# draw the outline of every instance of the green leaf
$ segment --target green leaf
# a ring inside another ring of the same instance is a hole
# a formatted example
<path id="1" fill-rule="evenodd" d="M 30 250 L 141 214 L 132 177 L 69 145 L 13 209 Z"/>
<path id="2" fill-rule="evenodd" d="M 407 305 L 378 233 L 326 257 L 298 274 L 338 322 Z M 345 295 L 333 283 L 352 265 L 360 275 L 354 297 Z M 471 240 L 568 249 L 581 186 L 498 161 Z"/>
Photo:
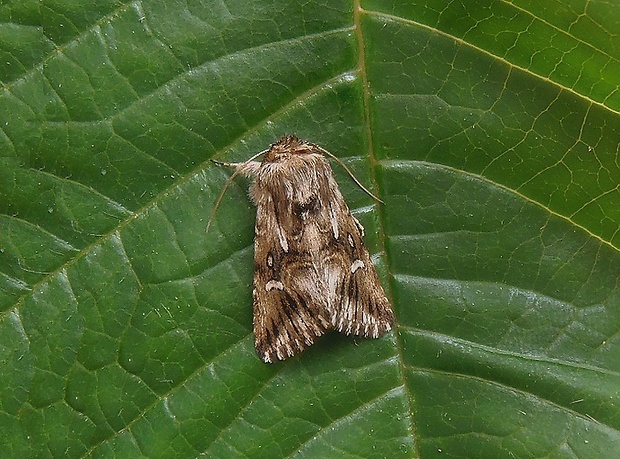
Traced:
<path id="1" fill-rule="evenodd" d="M 0 111 L 3 122 L 0 143 L 0 447 L 4 457 L 560 457 L 620 457 L 620 40 L 620 14 L 611 2 L 511 1 L 446 2 L 398 1 L 142 1 L 25 1 L 0 4 Z M 296 358 L 271 365 L 262 364 L 253 349 L 251 305 L 254 210 L 247 196 L 248 181 L 237 177 L 228 189 L 207 233 L 207 223 L 230 172 L 208 159 L 244 160 L 287 133 L 295 133 L 339 155 L 385 204 L 377 205 L 338 168 L 334 169 L 347 202 L 366 228 L 366 238 L 398 317 L 394 331 L 375 341 L 330 334 Z"/>

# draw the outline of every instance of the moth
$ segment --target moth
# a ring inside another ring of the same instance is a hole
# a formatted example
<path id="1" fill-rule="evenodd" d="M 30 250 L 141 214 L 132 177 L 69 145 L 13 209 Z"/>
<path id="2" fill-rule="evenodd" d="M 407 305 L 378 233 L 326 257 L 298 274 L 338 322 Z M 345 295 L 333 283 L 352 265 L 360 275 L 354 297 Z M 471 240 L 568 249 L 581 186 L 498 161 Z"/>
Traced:
<path id="1" fill-rule="evenodd" d="M 292 135 L 283 137 L 252 159 L 264 153 L 263 161 L 250 160 L 240 163 L 213 162 L 237 169 L 229 181 L 238 173 L 252 178 L 250 196 L 257 209 L 254 241 L 255 263 L 253 287 L 253 325 L 256 351 L 264 362 L 269 363 L 296 355 L 315 342 L 322 334 L 334 330 L 350 335 L 377 338 L 391 329 L 394 316 L 366 247 L 363 242 L 364 230 L 361 224 L 351 213 L 338 187 L 326 155 L 334 157 L 321 147 Z"/>

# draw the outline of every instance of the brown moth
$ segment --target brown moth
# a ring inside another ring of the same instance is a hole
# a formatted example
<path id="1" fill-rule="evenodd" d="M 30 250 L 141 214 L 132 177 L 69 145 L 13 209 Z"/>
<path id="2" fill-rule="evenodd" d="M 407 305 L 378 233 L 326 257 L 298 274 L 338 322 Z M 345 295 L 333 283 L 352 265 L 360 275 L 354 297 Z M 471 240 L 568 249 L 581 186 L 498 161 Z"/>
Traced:
<path id="1" fill-rule="evenodd" d="M 393 313 L 363 240 L 364 232 L 362 225 L 351 213 L 339 189 L 324 153 L 332 156 L 319 146 L 302 140 L 294 136 L 284 136 L 265 152 L 263 162 L 217 163 L 236 168 L 236 172 L 254 179 L 250 189 L 250 196 L 257 208 L 255 230 L 255 266 L 253 296 L 253 322 L 256 351 L 265 363 L 269 363 L 291 357 L 314 343 L 316 339 L 328 331 L 335 330 L 350 335 L 376 338 L 390 330 L 393 322 Z"/>

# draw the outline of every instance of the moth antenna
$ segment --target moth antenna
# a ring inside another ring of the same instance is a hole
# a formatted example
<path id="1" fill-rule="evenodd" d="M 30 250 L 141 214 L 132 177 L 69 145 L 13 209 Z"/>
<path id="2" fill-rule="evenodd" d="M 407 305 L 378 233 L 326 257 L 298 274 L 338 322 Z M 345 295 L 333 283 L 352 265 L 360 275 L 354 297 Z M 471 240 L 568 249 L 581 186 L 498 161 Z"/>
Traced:
<path id="1" fill-rule="evenodd" d="M 324 154 L 335 160 L 350 176 L 357 185 L 367 194 L 372 198 L 382 204 L 386 204 L 382 200 L 369 191 L 356 177 L 352 172 L 346 165 L 342 160 L 323 148 L 317 145 L 318 149 Z"/>
<path id="2" fill-rule="evenodd" d="M 261 155 L 265 154 L 269 150 L 267 149 L 254 155 L 245 161 L 241 163 L 235 163 L 225 162 L 213 159 L 210 159 L 210 161 L 216 164 L 228 167 L 236 168 L 235 172 L 228 178 L 224 185 L 220 194 L 217 199 L 207 224 L 205 232 L 207 234 L 215 216 L 215 214 L 220 204 L 227 189 L 230 185 L 236 176 L 241 173 L 241 169 L 236 167 L 239 165 L 248 163 L 252 161 Z"/>

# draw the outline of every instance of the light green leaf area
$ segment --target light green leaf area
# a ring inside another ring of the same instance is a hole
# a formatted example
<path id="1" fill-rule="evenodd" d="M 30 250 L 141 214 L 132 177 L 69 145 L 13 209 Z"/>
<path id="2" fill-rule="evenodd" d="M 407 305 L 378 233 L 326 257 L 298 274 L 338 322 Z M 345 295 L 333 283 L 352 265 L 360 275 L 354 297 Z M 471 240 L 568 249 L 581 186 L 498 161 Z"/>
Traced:
<path id="1" fill-rule="evenodd" d="M 592 1 L 294 1 L 28 1 L 0 3 L 0 381 L 0 449 L 3 457 L 444 457 L 587 458 L 620 457 L 620 10 L 610 2 Z M 231 162 L 249 158 L 288 132 L 333 151 L 384 203 L 374 202 L 335 164 L 335 174 L 348 204 L 366 228 L 366 240 L 396 314 L 395 330 L 374 341 L 329 334 L 299 356 L 268 366 L 255 355 L 252 331 L 253 207 L 247 195 L 248 180 L 238 177 L 230 184 L 207 233 L 207 224 L 231 171 L 208 161 L 213 157 Z"/>

